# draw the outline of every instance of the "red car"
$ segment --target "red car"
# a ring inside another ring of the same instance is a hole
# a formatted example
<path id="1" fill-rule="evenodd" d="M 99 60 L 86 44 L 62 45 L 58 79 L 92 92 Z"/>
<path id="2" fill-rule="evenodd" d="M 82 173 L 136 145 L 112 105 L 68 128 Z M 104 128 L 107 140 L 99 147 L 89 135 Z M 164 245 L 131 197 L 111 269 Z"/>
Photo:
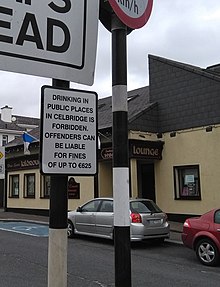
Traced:
<path id="1" fill-rule="evenodd" d="M 194 250 L 195 250 L 196 254 L 198 258 L 201 263 L 207 266 L 215 266 L 219 263 L 220 257 L 220 209 L 214 209 L 204 214 L 199 217 L 190 218 L 185 221 L 183 227 L 182 240 L 184 245 Z"/>

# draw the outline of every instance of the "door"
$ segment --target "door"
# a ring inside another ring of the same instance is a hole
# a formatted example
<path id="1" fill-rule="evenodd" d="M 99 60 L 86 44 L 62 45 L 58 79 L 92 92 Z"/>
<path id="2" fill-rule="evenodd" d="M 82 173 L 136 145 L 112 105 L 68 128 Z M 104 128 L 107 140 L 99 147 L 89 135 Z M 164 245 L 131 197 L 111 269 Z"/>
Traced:
<path id="1" fill-rule="evenodd" d="M 109 200 L 105 199 L 107 200 L 103 200 L 98 212 L 96 214 L 96 233 L 100 235 L 105 236 L 112 238 L 113 236 L 113 227 L 114 223 L 113 206 L 113 200 Z"/>
<path id="2" fill-rule="evenodd" d="M 81 233 L 95 234 L 95 221 L 96 215 L 100 202 L 100 200 L 92 200 L 84 205 L 76 212 L 75 221 L 75 226 L 76 232 Z"/>
<path id="3" fill-rule="evenodd" d="M 152 163 L 144 163 L 146 164 L 141 163 L 138 167 L 139 183 L 139 197 L 150 199 L 156 202 L 155 187 L 155 181 L 154 168 L 154 164 Z"/>

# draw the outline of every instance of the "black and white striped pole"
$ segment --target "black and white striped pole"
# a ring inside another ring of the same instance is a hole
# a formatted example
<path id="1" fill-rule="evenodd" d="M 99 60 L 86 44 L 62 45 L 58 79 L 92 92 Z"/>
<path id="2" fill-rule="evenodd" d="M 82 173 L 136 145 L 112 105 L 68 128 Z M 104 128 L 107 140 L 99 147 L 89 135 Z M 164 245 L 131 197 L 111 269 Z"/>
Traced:
<path id="1" fill-rule="evenodd" d="M 128 124 L 127 93 L 127 51 L 126 44 L 127 28 L 113 12 L 111 24 L 112 40 L 112 101 L 113 123 L 113 186 L 114 208 L 114 234 L 115 256 L 115 287 L 131 287 L 131 259 L 130 236 L 129 198 L 129 173 L 128 150 Z"/>
<path id="2" fill-rule="evenodd" d="M 51 177 L 50 207 L 49 222 L 49 231 L 48 254 L 48 287 L 67 287 L 67 222 L 68 200 L 67 191 L 68 176 L 64 175 L 55 175 Z M 69 88 L 69 82 L 60 80 L 53 79 L 53 86 L 63 88 Z"/>

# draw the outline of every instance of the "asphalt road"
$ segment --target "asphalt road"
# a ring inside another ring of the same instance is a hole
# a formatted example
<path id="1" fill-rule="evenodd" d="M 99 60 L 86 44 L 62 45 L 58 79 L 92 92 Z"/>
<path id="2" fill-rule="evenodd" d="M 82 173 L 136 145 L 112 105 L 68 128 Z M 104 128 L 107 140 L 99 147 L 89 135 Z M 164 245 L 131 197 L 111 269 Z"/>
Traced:
<path id="1" fill-rule="evenodd" d="M 197 261 L 193 252 L 181 245 L 166 243 L 159 246 L 151 243 L 144 243 L 138 244 L 136 243 L 132 245 L 131 253 L 132 257 L 132 287 L 197 287 L 218 286 L 220 281 L 220 267 L 209 268 L 202 265 Z M 47 287 L 47 259 L 48 237 L 38 237 L 0 230 L 0 287 Z M 114 286 L 114 247 L 111 241 L 87 238 L 82 237 L 68 240 L 68 287 L 109 287 Z"/>

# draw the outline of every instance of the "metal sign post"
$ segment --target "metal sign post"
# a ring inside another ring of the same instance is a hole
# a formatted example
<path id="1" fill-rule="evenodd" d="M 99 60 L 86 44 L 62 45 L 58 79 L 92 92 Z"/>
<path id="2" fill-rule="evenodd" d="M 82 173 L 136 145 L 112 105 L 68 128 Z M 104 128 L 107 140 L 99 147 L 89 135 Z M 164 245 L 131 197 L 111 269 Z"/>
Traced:
<path id="1" fill-rule="evenodd" d="M 49 221 L 49 231 L 48 254 L 48 287 L 67 287 L 67 248 L 68 244 L 67 237 L 67 218 L 68 204 L 67 189 L 68 175 L 57 175 L 55 176 L 51 176 L 50 208 Z M 61 88 L 68 88 L 70 82 L 53 79 L 53 86 Z"/>
<path id="2" fill-rule="evenodd" d="M 5 147 L 0 147 L 0 179 L 5 179 Z"/>
<path id="3" fill-rule="evenodd" d="M 128 135 L 127 104 L 127 61 L 126 40 L 127 30 L 125 25 L 114 14 L 112 17 L 112 100 L 113 122 L 113 185 L 114 207 L 114 229 L 115 251 L 115 287 L 131 287 L 131 267 L 130 234 L 129 196 L 129 174 L 128 151 Z"/>
<path id="4" fill-rule="evenodd" d="M 69 89 L 69 81 L 53 80 L 53 86 L 42 86 L 41 109 L 40 163 L 41 173 L 51 175 L 50 211 L 49 232 L 48 265 L 48 287 L 65 287 L 67 283 L 67 222 L 68 200 L 67 191 L 68 175 L 96 175 L 97 167 L 97 94 L 93 92 Z"/>
<path id="5" fill-rule="evenodd" d="M 0 206 L 3 206 L 6 210 L 7 198 L 7 194 L 5 192 L 6 188 L 5 187 L 7 181 L 5 179 L 5 147 L 3 146 L 4 147 L 0 147 Z"/>
<path id="6" fill-rule="evenodd" d="M 115 255 L 115 287 L 131 287 L 131 259 L 130 236 L 129 192 L 129 169 L 128 146 L 128 121 L 127 116 L 128 112 L 127 101 L 127 57 L 126 36 L 134 29 L 144 26 L 149 18 L 152 10 L 153 0 L 133 0 L 119 1 L 115 0 L 103 1 L 101 0 L 100 5 L 101 8 L 100 19 L 103 24 L 112 34 L 112 100 L 113 122 L 113 185 L 114 207 L 114 233 Z"/>

